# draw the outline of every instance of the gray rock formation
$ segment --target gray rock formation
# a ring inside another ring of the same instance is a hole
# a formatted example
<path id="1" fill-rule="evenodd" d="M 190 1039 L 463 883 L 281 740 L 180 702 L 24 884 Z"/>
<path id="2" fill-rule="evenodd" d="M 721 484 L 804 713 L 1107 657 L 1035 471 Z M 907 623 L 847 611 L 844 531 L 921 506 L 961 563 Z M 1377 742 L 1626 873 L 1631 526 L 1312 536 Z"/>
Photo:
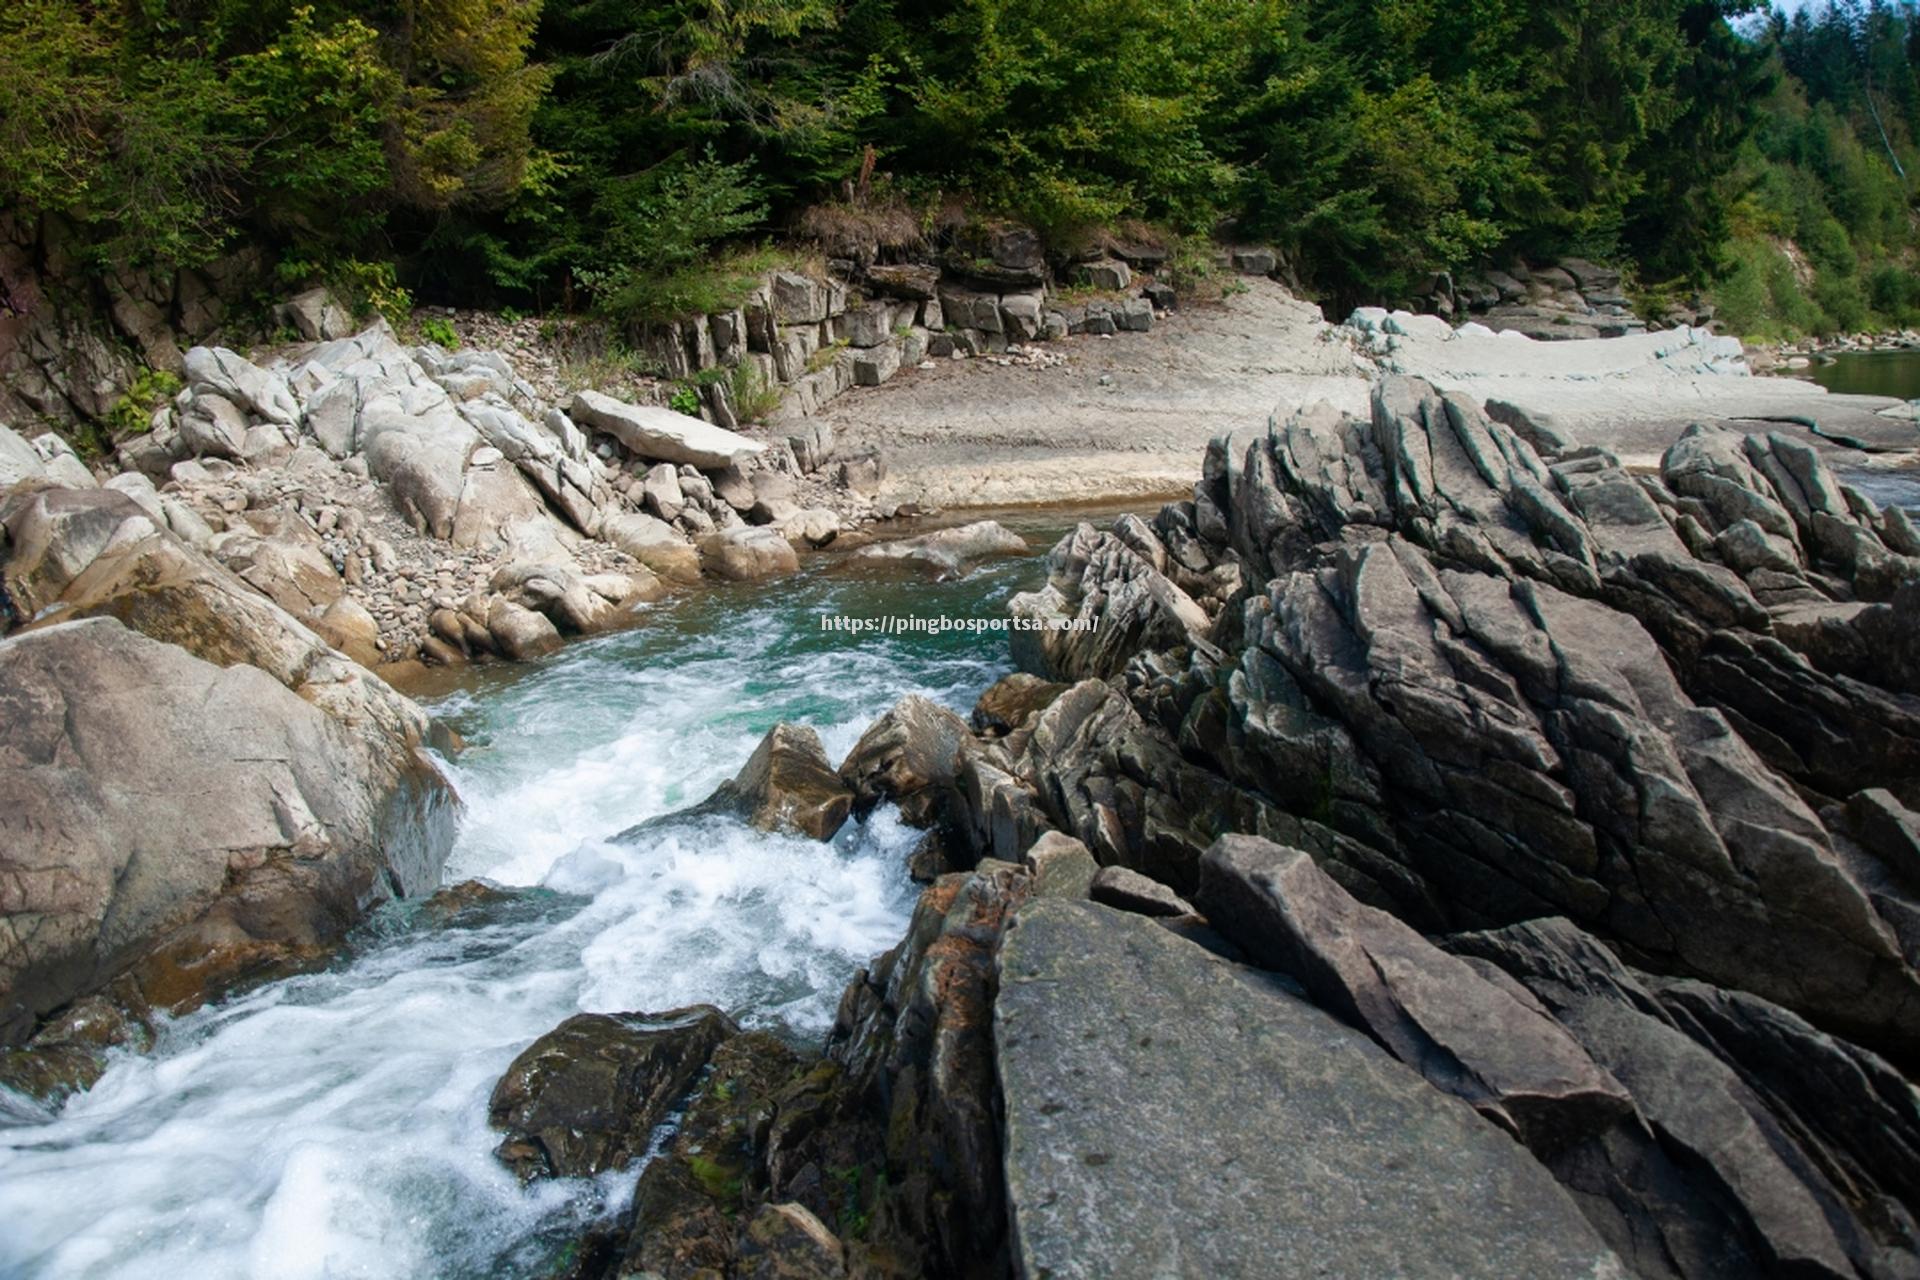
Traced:
<path id="1" fill-rule="evenodd" d="M 1192 502 L 1109 534 L 1077 533 L 1057 547 L 1048 599 L 1030 613 L 1094 620 L 1097 647 L 1069 631 L 1023 655 L 1045 675 L 1121 676 L 1130 697 L 1104 710 L 1083 751 L 1036 731 L 1025 778 L 1053 820 L 1086 839 L 1103 862 L 1134 866 L 1185 890 L 1206 827 L 1262 833 L 1309 851 L 1350 891 L 1423 927 L 1475 927 L 1559 912 L 1615 938 L 1642 962 L 1753 992 L 1903 1056 L 1920 1051 L 1920 1000 L 1911 912 L 1873 854 L 1831 830 L 1813 806 L 1869 786 L 1910 787 L 1920 706 L 1908 691 L 1875 687 L 1847 657 L 1884 632 L 1893 649 L 1879 679 L 1898 682 L 1905 642 L 1892 639 L 1920 565 L 1901 550 L 1904 526 L 1832 480 L 1818 456 L 1780 438 L 1695 431 L 1668 453 L 1661 481 L 1632 477 L 1601 452 L 1573 450 L 1549 464 L 1506 425 L 1413 379 L 1378 383 L 1368 422 L 1310 408 L 1260 435 L 1215 441 Z M 1157 562 L 1199 575 L 1230 565 L 1248 585 L 1234 605 L 1216 604 L 1204 637 L 1136 586 Z M 1112 750 L 1133 716 L 1180 748 L 1159 770 L 1133 769 L 1136 798 L 1076 779 L 1156 758 L 1154 745 Z M 1716 536 L 1746 520 L 1779 542 L 1779 557 L 1724 563 Z"/>
<path id="2" fill-rule="evenodd" d="M 1320 1006 L 1367 1032 L 1391 1054 L 1515 1135 L 1538 1153 L 1550 1153 L 1605 1129 L 1632 1110 L 1628 1094 L 1566 1031 L 1537 1008 L 1443 952 L 1395 917 L 1355 901 L 1299 850 L 1285 849 L 1255 837 L 1231 835 L 1217 841 L 1203 860 L 1197 902 L 1211 923 L 1258 963 L 1294 977 Z"/>
<path id="3" fill-rule="evenodd" d="M 627 404 L 595 391 L 577 393 L 570 410 L 577 423 L 614 434 L 630 452 L 641 458 L 712 469 L 738 463 L 765 449 L 763 444 L 697 419 L 660 407 Z"/>
<path id="4" fill-rule="evenodd" d="M 856 795 L 829 762 L 816 732 L 810 726 L 782 723 L 769 730 L 739 773 L 694 807 L 644 821 L 617 837 L 624 841 L 650 830 L 716 814 L 733 814 L 760 830 L 793 832 L 821 840 L 830 840 L 851 815 Z"/>
<path id="5" fill-rule="evenodd" d="M 1622 1277 L 1626 1272 L 1552 1177 L 1510 1139 L 1323 1012 L 1234 968 L 1149 920 L 1087 903 L 1037 899 L 1015 914 L 1000 952 L 1001 985 L 995 1008 L 995 1060 L 1006 1109 L 1006 1161 L 1011 1243 L 1021 1274 L 1092 1277 L 1121 1275 L 1244 1276 Z"/>
<path id="6" fill-rule="evenodd" d="M 244 979 L 286 972 L 321 958 L 368 906 L 391 896 L 431 891 L 451 841 L 451 792 L 432 765 L 398 742 L 383 756 L 363 727 L 348 724 L 245 661 L 222 666 L 128 629 L 110 617 L 33 628 L 0 641 L 0 872 L 12 887 L 0 931 L 0 1040 L 17 1041 L 46 1013 L 128 974 L 145 1001 L 163 1009 L 186 1009 Z"/>
<path id="7" fill-rule="evenodd" d="M 975 561 L 995 555 L 1019 554 L 1027 549 L 1025 538 L 990 519 L 938 530 L 928 533 L 876 543 L 860 548 L 856 554 L 857 559 L 873 562 L 904 561 L 942 572 L 953 572 Z"/>

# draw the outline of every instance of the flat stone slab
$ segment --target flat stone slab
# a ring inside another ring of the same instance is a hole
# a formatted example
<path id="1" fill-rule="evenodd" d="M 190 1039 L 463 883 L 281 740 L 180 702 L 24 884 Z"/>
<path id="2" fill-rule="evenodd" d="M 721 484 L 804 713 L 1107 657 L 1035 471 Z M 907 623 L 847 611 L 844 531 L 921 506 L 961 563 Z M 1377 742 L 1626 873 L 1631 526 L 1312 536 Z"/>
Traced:
<path id="1" fill-rule="evenodd" d="M 1625 1271 L 1551 1175 L 1520 1146 L 1334 1018 L 1144 918 L 1086 902 L 1042 898 L 1023 906 L 1002 942 L 994 1045 L 1006 1106 L 1006 1171 L 1018 1270 L 1030 1277 L 1350 1277 L 1357 1280 L 1624 1278 Z"/>
<path id="2" fill-rule="evenodd" d="M 703 470 L 721 469 L 764 450 L 765 444 L 664 407 L 628 404 L 596 391 L 584 390 L 576 393 L 569 413 L 576 423 L 612 434 L 631 454 L 644 459 L 690 465 Z"/>

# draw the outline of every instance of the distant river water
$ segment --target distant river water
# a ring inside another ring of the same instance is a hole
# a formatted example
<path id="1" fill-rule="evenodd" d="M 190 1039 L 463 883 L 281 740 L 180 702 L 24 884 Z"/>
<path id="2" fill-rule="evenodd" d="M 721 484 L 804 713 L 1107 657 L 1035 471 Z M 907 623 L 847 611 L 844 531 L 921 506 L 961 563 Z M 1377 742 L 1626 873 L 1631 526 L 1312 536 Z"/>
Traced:
<path id="1" fill-rule="evenodd" d="M 1039 585 L 1042 553 L 1072 520 L 1059 513 L 1017 521 L 1036 554 L 991 562 L 953 581 L 856 574 L 819 556 L 798 576 L 751 587 L 717 588 L 662 603 L 636 628 L 576 644 L 536 665 L 472 668 L 429 701 L 472 745 L 450 766 L 467 807 L 446 880 L 482 877 L 520 891 L 512 901 L 438 928 L 411 902 L 384 907 L 328 970 L 279 982 L 165 1024 L 152 1054 L 119 1056 L 96 1086 L 52 1114 L 0 1089 L 0 1276 L 85 1280 L 526 1277 L 544 1275 L 564 1242 L 626 1202 L 636 1173 L 522 1185 L 494 1159 L 486 1105 L 494 1083 L 520 1049 L 573 1013 L 719 1004 L 743 1023 L 817 1043 L 854 971 L 901 937 L 916 894 L 904 864 L 917 835 L 885 808 L 825 845 L 721 819 L 624 844 L 610 838 L 639 821 L 695 803 L 740 767 L 766 730 L 782 719 L 813 724 L 837 761 L 870 721 L 903 695 L 918 692 L 965 714 L 984 687 L 1009 669 L 1005 632 L 851 636 L 819 626 L 832 614 L 1003 618 L 1010 593 Z"/>
<path id="2" fill-rule="evenodd" d="M 1900 351 L 1838 354 L 1830 363 L 1816 363 L 1804 375 L 1832 392 L 1884 396 L 1907 400 L 1920 398 L 1920 351 L 1904 350 Z"/>

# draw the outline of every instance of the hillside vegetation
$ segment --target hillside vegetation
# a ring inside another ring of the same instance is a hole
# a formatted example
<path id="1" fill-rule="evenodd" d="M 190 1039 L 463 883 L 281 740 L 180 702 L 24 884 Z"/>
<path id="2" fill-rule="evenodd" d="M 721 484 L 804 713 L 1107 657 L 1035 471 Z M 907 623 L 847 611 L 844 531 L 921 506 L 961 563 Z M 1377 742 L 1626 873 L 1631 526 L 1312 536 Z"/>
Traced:
<path id="1" fill-rule="evenodd" d="M 1021 218 L 1063 251 L 1107 235 L 1232 236 L 1275 243 L 1296 281 L 1332 304 L 1412 297 L 1434 271 L 1565 254 L 1627 262 L 1646 297 L 1713 286 L 1729 326 L 1754 335 L 1853 329 L 1920 318 L 1910 171 L 1920 160 L 1920 26 L 1910 5 L 1845 5 L 1788 21 L 1715 0 L 976 0 L 927 7 L 895 0 L 369 0 L 137 0 L 120 6 L 15 0 L 0 11 L 0 206 L 63 217 L 100 266 L 193 266 L 243 242 L 271 249 L 285 284 L 323 278 L 377 304 L 419 296 L 547 310 L 593 307 L 635 324 L 718 303 L 770 239 L 901 254 L 971 217 Z"/>

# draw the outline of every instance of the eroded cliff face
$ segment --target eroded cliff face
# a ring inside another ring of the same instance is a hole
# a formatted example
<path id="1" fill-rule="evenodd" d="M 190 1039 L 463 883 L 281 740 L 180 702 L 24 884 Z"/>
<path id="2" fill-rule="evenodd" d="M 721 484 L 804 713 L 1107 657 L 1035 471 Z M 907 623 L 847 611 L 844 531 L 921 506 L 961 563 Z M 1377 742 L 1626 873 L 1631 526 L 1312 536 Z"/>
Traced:
<path id="1" fill-rule="evenodd" d="M 854 1193 L 823 1195 L 768 1128 L 735 1147 L 749 1173 L 719 1196 L 744 1222 L 805 1210 L 810 1274 L 1366 1274 L 1896 1277 L 1920 1274 L 1911 1201 L 1920 1169 L 1920 1098 L 1901 1071 L 1915 1060 L 1915 634 L 1920 543 L 1904 514 L 1878 511 L 1790 440 L 1698 430 L 1673 446 L 1658 477 L 1630 475 L 1601 451 L 1542 451 L 1546 424 L 1500 422 L 1423 382 L 1380 383 L 1367 421 L 1311 409 L 1260 434 L 1216 442 L 1193 500 L 1062 539 L 1047 588 L 1013 602 L 1022 617 L 1096 620 L 1095 631 L 1027 631 L 1023 673 L 986 692 L 968 730 L 914 703 L 881 720 L 841 768 L 860 805 L 891 799 L 929 832 L 912 864 L 930 882 L 907 938 L 850 986 L 806 1111 L 814 1142 L 862 1170 Z M 624 1239 L 653 1238 L 647 1268 L 687 1276 L 642 1198 Z M 761 1274 L 742 1233 L 708 1260 L 724 1274 Z"/>

